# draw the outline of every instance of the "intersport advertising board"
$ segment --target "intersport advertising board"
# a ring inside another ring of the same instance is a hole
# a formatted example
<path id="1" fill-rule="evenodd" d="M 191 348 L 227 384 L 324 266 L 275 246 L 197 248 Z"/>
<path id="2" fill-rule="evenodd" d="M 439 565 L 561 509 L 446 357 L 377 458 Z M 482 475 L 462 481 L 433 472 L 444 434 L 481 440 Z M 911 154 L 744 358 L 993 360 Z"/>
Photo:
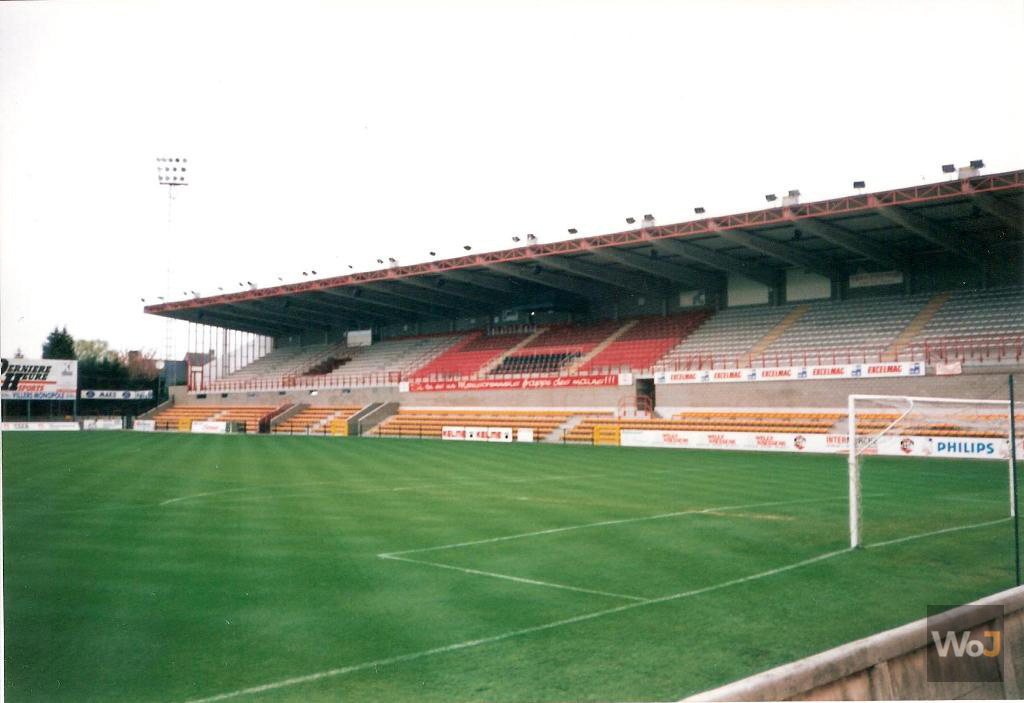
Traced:
<path id="1" fill-rule="evenodd" d="M 677 371 L 656 373 L 654 379 L 656 384 L 685 384 L 790 381 L 802 381 L 923 376 L 927 373 L 923 362 L 891 362 L 889 363 L 803 366 L 764 368 Z"/>
<path id="2" fill-rule="evenodd" d="M 639 430 L 623 429 L 620 433 L 621 446 L 693 449 L 710 449 L 807 453 L 847 453 L 848 435 L 830 434 L 683 431 L 675 430 Z M 881 438 L 876 445 L 864 451 L 869 455 L 1008 460 L 1009 455 L 1009 443 L 1007 439 L 984 439 L 961 437 L 932 437 L 916 435 L 895 435 Z M 1024 437 L 1017 442 L 1018 456 L 1024 456 Z"/>
<path id="3" fill-rule="evenodd" d="M 5 358 L 0 361 L 0 379 L 3 383 L 0 387 L 0 398 L 7 400 L 75 400 L 77 392 L 77 360 L 37 359 L 9 359 Z"/>

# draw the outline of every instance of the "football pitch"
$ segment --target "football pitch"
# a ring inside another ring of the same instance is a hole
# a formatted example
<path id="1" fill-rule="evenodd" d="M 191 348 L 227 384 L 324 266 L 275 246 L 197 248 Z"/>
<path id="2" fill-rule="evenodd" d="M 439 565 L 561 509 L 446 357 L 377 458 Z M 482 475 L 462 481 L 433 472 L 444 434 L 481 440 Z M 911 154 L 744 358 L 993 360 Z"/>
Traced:
<path id="1" fill-rule="evenodd" d="M 783 454 L 401 440 L 96 432 L 3 434 L 5 690 L 8 701 L 606 701 L 673 700 L 925 615 L 928 604 L 959 604 L 1014 585 L 1006 462 L 894 459 L 868 459 L 863 470 L 864 549 L 848 551 L 846 458 Z"/>

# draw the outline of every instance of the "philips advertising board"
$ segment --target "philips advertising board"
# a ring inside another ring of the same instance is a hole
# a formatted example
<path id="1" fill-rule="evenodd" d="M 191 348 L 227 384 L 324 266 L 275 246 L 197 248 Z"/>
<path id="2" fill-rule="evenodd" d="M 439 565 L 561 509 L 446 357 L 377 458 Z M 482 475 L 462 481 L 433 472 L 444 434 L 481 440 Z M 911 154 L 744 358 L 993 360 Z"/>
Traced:
<path id="1" fill-rule="evenodd" d="M 4 359 L 0 361 L 2 384 L 0 391 L 0 398 L 7 400 L 74 400 L 77 392 L 77 360 L 37 359 Z"/>
<path id="2" fill-rule="evenodd" d="M 847 453 L 848 436 L 844 434 L 814 434 L 765 432 L 654 430 L 622 429 L 620 435 L 621 446 L 691 449 L 709 449 L 806 453 Z M 868 454 L 887 456 L 944 457 L 946 458 L 1005 460 L 1009 457 L 1009 439 L 983 439 L 964 437 L 934 437 L 915 435 L 893 435 L 881 438 Z M 1024 453 L 1024 439 L 1018 439 L 1018 453 Z"/>

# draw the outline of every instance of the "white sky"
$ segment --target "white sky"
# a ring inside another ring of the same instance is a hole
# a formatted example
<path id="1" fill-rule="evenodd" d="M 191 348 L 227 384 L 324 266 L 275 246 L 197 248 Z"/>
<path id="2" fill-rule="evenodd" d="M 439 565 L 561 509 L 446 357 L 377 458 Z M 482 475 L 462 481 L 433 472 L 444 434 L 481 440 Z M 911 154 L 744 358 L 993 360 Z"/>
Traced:
<path id="1" fill-rule="evenodd" d="M 855 178 L 878 190 L 941 179 L 940 164 L 984 157 L 990 173 L 1023 167 L 1024 4 L 1019 0 L 606 2 L 553 0 L 544 2 L 297 2 L 261 3 L 49 2 L 0 3 L 0 351 L 36 356 L 49 329 L 66 323 L 75 338 L 102 338 L 116 348 L 164 348 L 164 320 L 143 314 L 141 299 L 164 295 L 169 266 L 172 300 L 188 289 L 210 295 L 248 280 L 267 285 L 300 279 L 302 270 L 316 269 L 321 276 L 375 268 L 378 256 L 413 264 L 433 249 L 445 256 L 511 246 L 511 236 L 533 232 L 543 241 L 565 239 L 567 226 L 588 234 L 626 229 L 622 218 L 651 212 L 663 223 L 691 219 L 694 204 L 714 215 L 762 208 L 764 193 L 800 188 L 805 201 L 848 194 Z M 178 189 L 172 234 L 168 237 L 166 188 L 155 183 L 156 156 L 187 156 L 192 167 L 191 186 Z"/>

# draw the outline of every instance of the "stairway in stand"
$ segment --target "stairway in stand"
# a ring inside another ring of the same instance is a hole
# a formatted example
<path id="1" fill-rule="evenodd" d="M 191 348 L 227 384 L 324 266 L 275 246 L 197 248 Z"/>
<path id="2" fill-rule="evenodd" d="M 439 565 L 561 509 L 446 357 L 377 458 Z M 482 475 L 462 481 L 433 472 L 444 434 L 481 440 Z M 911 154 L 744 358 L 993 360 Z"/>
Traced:
<path id="1" fill-rule="evenodd" d="M 805 315 L 811 308 L 807 305 L 802 305 L 795 308 L 791 311 L 757 342 L 745 356 L 751 358 L 760 354 L 782 335 L 788 329 Z"/>
<path id="2" fill-rule="evenodd" d="M 566 371 L 571 373 L 575 371 L 587 362 L 595 357 L 625 333 L 638 324 L 639 320 L 630 320 L 623 325 L 601 342 L 589 352 L 572 363 L 567 367 Z"/>
<path id="3" fill-rule="evenodd" d="M 951 292 L 943 292 L 932 297 L 917 314 L 897 336 L 884 354 L 883 359 L 887 361 L 894 361 L 898 359 L 899 349 L 917 336 L 952 296 Z"/>

